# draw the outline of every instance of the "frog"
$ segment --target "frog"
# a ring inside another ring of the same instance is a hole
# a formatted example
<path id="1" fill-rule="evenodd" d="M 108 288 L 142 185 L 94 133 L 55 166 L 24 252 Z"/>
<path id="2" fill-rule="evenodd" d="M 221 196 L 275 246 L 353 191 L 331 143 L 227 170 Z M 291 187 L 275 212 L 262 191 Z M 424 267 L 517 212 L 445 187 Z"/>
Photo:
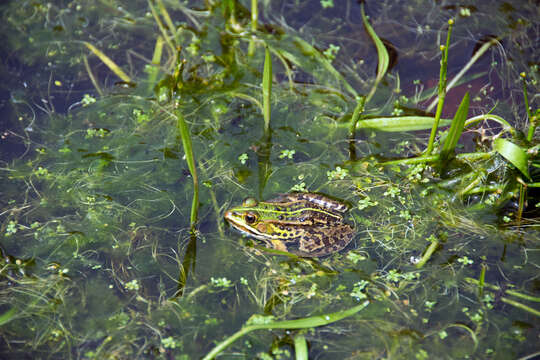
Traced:
<path id="1" fill-rule="evenodd" d="M 305 192 L 291 192 L 293 193 L 280 194 L 275 198 L 265 201 L 259 201 L 251 197 L 246 198 L 241 205 L 230 208 L 224 213 L 224 217 L 232 227 L 249 236 L 262 241 L 265 247 L 297 255 L 301 257 L 322 257 L 341 250 L 351 242 L 355 233 L 354 228 L 344 220 L 344 214 L 348 209 L 346 204 L 322 194 Z"/>

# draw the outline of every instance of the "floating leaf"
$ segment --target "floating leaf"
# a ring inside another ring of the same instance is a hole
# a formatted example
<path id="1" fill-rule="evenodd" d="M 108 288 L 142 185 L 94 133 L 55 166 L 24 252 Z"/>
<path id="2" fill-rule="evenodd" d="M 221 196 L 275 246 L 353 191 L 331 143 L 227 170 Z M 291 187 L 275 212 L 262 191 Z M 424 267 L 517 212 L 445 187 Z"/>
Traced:
<path id="1" fill-rule="evenodd" d="M 384 117 L 367 119 L 357 122 L 357 129 L 370 129 L 387 132 L 392 132 L 413 131 L 431 129 L 435 118 L 427 116 L 404 116 L 400 117 Z M 443 119 L 438 126 L 446 126 L 450 124 L 450 119 Z"/>
<path id="2" fill-rule="evenodd" d="M 496 151 L 512 164 L 523 174 L 530 179 L 530 176 L 528 170 L 528 156 L 526 151 L 520 147 L 507 140 L 503 138 L 496 138 L 493 143 L 493 149 Z"/>

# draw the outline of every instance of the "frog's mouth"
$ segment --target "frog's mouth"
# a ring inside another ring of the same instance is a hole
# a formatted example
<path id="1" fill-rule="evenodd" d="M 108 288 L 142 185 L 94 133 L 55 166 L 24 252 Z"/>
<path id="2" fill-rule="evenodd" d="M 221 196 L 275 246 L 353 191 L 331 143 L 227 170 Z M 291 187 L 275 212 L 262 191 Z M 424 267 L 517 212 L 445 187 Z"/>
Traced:
<path id="1" fill-rule="evenodd" d="M 224 216 L 226 220 L 230 222 L 233 227 L 245 235 L 254 237 L 260 240 L 265 241 L 270 237 L 272 237 L 272 235 L 265 232 L 267 225 L 261 222 L 253 226 L 249 226 L 244 222 L 242 217 L 242 213 L 237 212 L 229 210 L 225 212 Z"/>

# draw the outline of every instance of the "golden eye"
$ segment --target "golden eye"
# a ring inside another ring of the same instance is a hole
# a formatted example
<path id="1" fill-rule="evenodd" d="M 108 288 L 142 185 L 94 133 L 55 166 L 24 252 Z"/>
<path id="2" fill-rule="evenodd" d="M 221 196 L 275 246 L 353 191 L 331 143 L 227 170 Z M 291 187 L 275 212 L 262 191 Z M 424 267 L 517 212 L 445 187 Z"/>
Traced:
<path id="1" fill-rule="evenodd" d="M 244 217 L 246 223 L 249 224 L 254 224 L 257 220 L 257 215 L 253 213 L 246 213 Z"/>
<path id="2" fill-rule="evenodd" d="M 257 200 L 251 197 L 245 198 L 242 204 L 243 207 L 252 207 L 257 205 Z"/>

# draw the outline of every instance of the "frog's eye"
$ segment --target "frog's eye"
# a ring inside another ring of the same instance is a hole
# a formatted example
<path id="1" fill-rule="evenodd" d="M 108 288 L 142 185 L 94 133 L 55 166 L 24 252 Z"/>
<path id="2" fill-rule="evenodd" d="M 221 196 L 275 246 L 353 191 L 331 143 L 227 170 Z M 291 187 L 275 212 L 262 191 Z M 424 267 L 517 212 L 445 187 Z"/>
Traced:
<path id="1" fill-rule="evenodd" d="M 245 199 L 242 204 L 243 207 L 252 207 L 257 205 L 257 200 L 251 197 L 249 197 Z"/>
<path id="2" fill-rule="evenodd" d="M 247 213 L 244 215 L 244 219 L 247 224 L 253 224 L 257 221 L 258 217 L 257 214 L 253 213 Z"/>

